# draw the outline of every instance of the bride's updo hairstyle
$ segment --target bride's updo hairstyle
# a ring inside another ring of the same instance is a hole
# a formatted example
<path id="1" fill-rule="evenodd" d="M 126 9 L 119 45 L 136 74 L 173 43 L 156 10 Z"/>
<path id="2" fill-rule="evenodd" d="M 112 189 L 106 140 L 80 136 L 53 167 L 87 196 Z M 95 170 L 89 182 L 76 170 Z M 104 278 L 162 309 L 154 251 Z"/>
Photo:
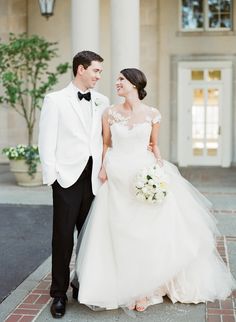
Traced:
<path id="1" fill-rule="evenodd" d="M 139 99 L 142 100 L 147 94 L 146 90 L 144 88 L 146 87 L 147 81 L 146 77 L 144 73 L 138 69 L 134 68 L 127 68 L 120 71 L 120 73 L 131 83 L 137 88 Z"/>

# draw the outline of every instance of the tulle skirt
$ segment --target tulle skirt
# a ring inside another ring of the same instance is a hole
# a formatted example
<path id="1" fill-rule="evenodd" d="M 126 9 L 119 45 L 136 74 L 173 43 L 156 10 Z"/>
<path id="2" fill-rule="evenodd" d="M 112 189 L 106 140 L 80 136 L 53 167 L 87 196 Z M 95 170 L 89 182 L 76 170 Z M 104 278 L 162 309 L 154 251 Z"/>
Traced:
<path id="1" fill-rule="evenodd" d="M 219 233 L 216 227 L 215 218 L 210 214 L 211 203 L 181 176 L 177 168 L 171 163 L 164 161 L 164 170 L 168 178 L 168 194 L 164 201 L 161 205 L 147 203 L 136 199 L 133 188 L 134 176 L 144 166 L 152 165 L 154 161 L 152 153 L 130 160 L 129 156 L 120 158 L 111 152 L 106 157 L 106 166 L 108 177 L 108 181 L 102 185 L 91 208 L 81 236 L 81 240 L 76 263 L 76 271 L 80 285 L 78 301 L 91 307 L 98 307 L 106 309 L 115 309 L 119 307 L 128 307 L 146 296 L 149 304 L 162 303 L 164 294 L 168 296 L 172 302 L 195 303 L 225 299 L 235 287 L 235 283 L 229 270 L 217 252 L 215 238 Z"/>

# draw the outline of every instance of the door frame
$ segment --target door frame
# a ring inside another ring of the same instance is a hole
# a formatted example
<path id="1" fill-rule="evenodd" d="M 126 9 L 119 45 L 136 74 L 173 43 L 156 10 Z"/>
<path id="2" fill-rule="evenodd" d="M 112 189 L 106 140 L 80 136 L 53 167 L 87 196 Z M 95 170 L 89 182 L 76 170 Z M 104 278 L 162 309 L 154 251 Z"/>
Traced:
<path id="1" fill-rule="evenodd" d="M 188 136 L 191 132 L 192 123 L 186 121 L 186 111 L 185 104 L 186 100 L 190 100 L 191 92 L 186 90 L 189 80 L 190 71 L 196 69 L 221 69 L 221 74 L 222 96 L 223 106 L 222 111 L 220 111 L 221 118 L 220 122 L 221 126 L 221 149 L 220 166 L 224 167 L 228 167 L 231 165 L 232 157 L 232 120 L 233 122 L 232 113 L 232 61 L 194 61 L 182 62 L 184 61 L 178 63 L 178 79 L 177 90 L 178 88 L 177 109 L 178 113 L 177 120 L 177 159 L 179 166 L 187 166 L 192 165 L 189 156 L 187 152 L 190 151 L 190 141 Z M 191 113 L 190 108 L 187 113 Z M 195 81 L 197 86 L 197 81 Z"/>

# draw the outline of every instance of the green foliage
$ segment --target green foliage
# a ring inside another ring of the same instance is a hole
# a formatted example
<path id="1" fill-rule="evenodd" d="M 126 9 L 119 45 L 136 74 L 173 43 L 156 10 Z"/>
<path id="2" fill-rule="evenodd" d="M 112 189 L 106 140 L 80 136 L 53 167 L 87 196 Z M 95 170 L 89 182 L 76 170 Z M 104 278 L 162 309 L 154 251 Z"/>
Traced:
<path id="1" fill-rule="evenodd" d="M 10 159 L 19 160 L 25 160 L 29 167 L 28 173 L 32 176 L 36 171 L 38 162 L 40 162 L 39 157 L 38 148 L 32 144 L 34 127 L 36 122 L 36 111 L 41 108 L 43 98 L 47 92 L 51 90 L 58 80 L 61 75 L 67 72 L 70 67 L 68 63 L 59 64 L 54 71 L 49 71 L 51 60 L 58 56 L 57 54 L 58 50 L 56 46 L 57 42 L 48 42 L 43 38 L 36 35 L 29 36 L 25 33 L 18 35 L 10 33 L 8 43 L 2 43 L 0 40 L 0 82 L 4 88 L 4 93 L 0 98 L 0 103 L 6 103 L 24 118 L 27 126 L 28 136 L 28 145 L 16 145 L 18 146 L 3 149 L 3 153 Z"/>
<path id="2" fill-rule="evenodd" d="M 56 42 L 48 42 L 43 38 L 36 35 L 29 36 L 24 33 L 19 35 L 16 35 L 10 32 L 8 44 L 0 42 L 0 82 L 2 83 L 4 90 L 4 94 L 0 98 L 0 103 L 6 102 L 20 114 L 26 121 L 28 133 L 28 145 L 32 145 L 33 133 L 36 120 L 36 110 L 41 108 L 43 98 L 47 92 L 51 90 L 54 85 L 58 82 L 59 76 L 67 72 L 70 67 L 68 63 L 59 64 L 53 72 L 49 71 L 50 64 L 52 59 L 58 56 L 57 51 Z"/>

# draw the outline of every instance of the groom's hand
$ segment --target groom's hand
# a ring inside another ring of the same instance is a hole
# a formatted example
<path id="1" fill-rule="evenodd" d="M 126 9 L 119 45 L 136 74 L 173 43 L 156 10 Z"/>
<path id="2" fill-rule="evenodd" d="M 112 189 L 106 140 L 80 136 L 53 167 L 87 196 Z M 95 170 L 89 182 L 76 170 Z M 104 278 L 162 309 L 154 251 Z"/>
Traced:
<path id="1" fill-rule="evenodd" d="M 100 171 L 98 176 L 99 178 L 102 182 L 103 183 L 107 180 L 107 176 L 106 171 L 103 165 Z"/>

